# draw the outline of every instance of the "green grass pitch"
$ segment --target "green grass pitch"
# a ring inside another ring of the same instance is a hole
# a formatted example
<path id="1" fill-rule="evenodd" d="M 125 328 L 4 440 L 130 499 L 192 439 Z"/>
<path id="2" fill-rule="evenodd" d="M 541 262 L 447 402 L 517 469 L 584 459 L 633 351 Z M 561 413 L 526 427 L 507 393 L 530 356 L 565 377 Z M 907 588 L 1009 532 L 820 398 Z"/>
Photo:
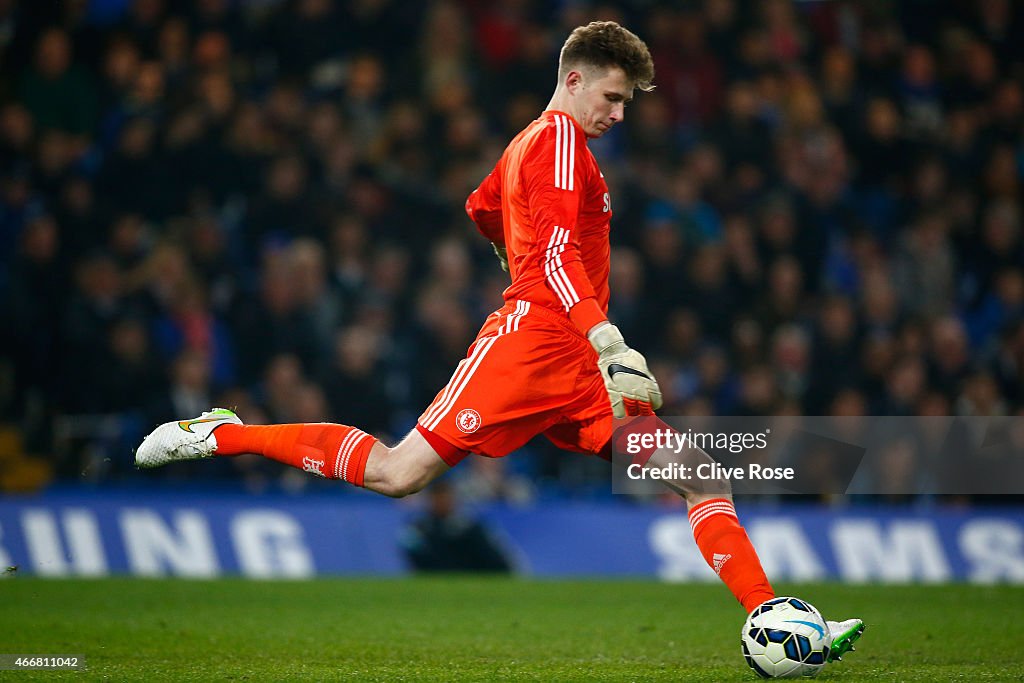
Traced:
<path id="1" fill-rule="evenodd" d="M 240 681 L 755 681 L 740 656 L 739 633 L 744 614 L 722 586 L 596 581 L 544 581 L 451 576 L 421 579 L 333 579 L 295 582 L 148 580 L 44 580 L 21 577 L 0 581 L 0 653 L 85 655 L 89 669 L 84 672 L 0 672 L 3 680 L 217 680 Z M 857 652 L 826 668 L 818 680 L 844 681 L 1024 680 L 1024 661 L 1019 616 L 1024 604 L 1024 587 L 921 586 L 852 586 L 822 584 L 778 586 L 779 593 L 801 595 L 834 617 L 861 616 L 869 626 Z"/>

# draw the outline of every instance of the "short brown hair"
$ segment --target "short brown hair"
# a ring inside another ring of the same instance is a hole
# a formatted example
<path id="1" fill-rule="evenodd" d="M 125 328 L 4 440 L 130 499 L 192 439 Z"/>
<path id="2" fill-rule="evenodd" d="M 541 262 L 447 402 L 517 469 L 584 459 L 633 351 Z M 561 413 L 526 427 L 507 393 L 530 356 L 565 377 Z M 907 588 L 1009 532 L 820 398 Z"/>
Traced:
<path id="1" fill-rule="evenodd" d="M 619 67 L 624 71 L 626 76 L 636 87 L 645 92 L 653 89 L 654 67 L 652 58 L 645 43 L 632 32 L 613 21 L 597 21 L 575 28 L 561 49 L 558 74 L 561 81 L 573 67 L 585 65 L 601 68 Z"/>

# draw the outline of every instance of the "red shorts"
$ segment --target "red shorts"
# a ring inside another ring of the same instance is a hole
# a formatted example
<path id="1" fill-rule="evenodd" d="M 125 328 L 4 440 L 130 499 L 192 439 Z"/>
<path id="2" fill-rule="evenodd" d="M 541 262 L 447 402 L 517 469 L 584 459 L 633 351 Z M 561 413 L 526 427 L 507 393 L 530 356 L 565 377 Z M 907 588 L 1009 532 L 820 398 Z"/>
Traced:
<path id="1" fill-rule="evenodd" d="M 418 428 L 437 450 L 446 444 L 437 442 L 438 437 L 458 451 L 471 452 L 490 457 L 503 457 L 541 432 L 560 449 L 596 454 L 611 440 L 613 417 L 608 395 L 598 369 L 596 353 L 568 318 L 527 301 L 512 301 L 490 315 L 449 382 L 418 419 Z M 451 465 L 461 459 L 451 448 L 441 455 Z"/>

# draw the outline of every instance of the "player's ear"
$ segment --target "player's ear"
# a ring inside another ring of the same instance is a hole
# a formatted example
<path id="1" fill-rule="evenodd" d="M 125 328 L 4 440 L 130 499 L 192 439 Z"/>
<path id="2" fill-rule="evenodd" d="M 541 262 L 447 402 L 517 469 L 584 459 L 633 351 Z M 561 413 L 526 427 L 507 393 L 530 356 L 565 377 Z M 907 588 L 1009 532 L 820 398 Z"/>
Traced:
<path id="1" fill-rule="evenodd" d="M 570 70 L 565 79 L 564 83 L 569 92 L 574 94 L 583 84 L 584 77 L 582 71 L 578 70 Z"/>

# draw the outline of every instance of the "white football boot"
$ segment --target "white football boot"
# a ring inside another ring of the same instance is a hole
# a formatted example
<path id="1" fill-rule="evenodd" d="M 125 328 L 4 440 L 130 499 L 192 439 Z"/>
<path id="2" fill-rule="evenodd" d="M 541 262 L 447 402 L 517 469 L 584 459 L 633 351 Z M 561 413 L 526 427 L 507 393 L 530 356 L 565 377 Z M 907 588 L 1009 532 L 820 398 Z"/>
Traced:
<path id="1" fill-rule="evenodd" d="M 841 660 L 843 655 L 855 649 L 854 645 L 864 632 L 865 626 L 862 620 L 854 618 L 840 622 L 827 621 L 831 642 L 830 650 L 826 660 L 830 662 Z"/>
<path id="2" fill-rule="evenodd" d="M 224 424 L 243 424 L 233 411 L 222 408 L 215 408 L 194 419 L 164 423 L 149 434 L 135 452 L 135 465 L 140 468 L 152 468 L 161 466 L 171 462 L 206 458 L 214 456 L 217 445 L 213 430 Z"/>

